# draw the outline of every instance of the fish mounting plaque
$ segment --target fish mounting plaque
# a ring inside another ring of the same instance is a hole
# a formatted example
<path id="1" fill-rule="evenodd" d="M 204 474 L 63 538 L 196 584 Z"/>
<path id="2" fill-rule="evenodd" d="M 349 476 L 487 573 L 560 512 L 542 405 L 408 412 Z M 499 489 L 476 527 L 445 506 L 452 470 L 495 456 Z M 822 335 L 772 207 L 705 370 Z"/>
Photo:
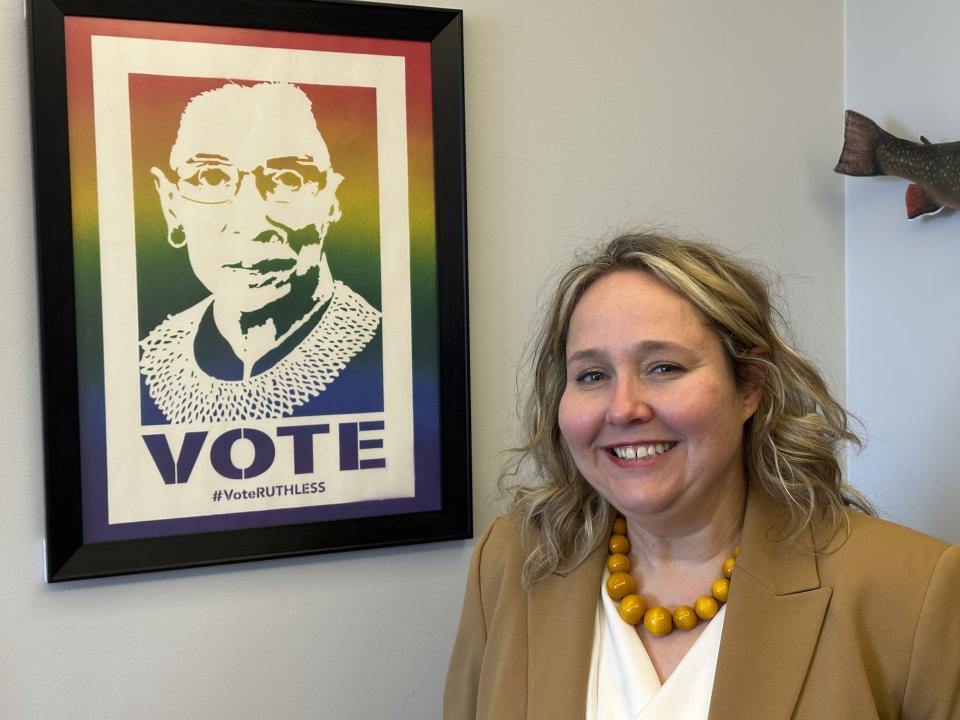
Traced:
<path id="1" fill-rule="evenodd" d="M 932 143 L 921 135 L 919 143 L 899 138 L 885 131 L 869 118 L 852 110 L 846 110 L 844 142 L 835 172 L 854 177 L 889 175 L 903 178 L 911 182 L 904 193 L 907 218 L 912 220 L 922 216 L 939 213 L 946 207 L 954 209 L 960 208 L 960 142 Z"/>

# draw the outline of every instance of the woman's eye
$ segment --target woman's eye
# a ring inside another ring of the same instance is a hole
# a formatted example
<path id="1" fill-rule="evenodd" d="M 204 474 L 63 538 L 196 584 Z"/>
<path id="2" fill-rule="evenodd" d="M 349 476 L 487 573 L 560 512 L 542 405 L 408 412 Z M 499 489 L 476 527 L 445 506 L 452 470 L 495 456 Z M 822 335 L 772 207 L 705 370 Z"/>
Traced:
<path id="1" fill-rule="evenodd" d="M 578 383 L 585 384 L 593 384 L 602 381 L 604 378 L 604 374 L 600 371 L 592 370 L 581 373 L 576 377 Z"/>
<path id="2" fill-rule="evenodd" d="M 181 195 L 185 198 L 192 201 L 207 204 L 217 204 L 231 201 L 235 194 L 238 177 L 237 171 L 231 166 L 209 165 L 195 169 L 191 168 L 191 174 L 185 176 L 179 175 L 177 185 Z"/>
<path id="3" fill-rule="evenodd" d="M 299 190 L 304 183 L 303 177 L 297 172 L 291 170 L 287 170 L 273 175 L 274 181 L 279 185 L 294 191 Z"/>
<path id="4" fill-rule="evenodd" d="M 197 174 L 198 184 L 202 186 L 216 187 L 225 184 L 229 182 L 229 175 L 221 169 L 217 168 L 203 170 Z"/>
<path id="5" fill-rule="evenodd" d="M 677 373 L 683 370 L 680 366 L 670 363 L 659 363 L 651 369 L 651 373 L 658 375 L 665 375 Z"/>
<path id="6" fill-rule="evenodd" d="M 269 169 L 263 173 L 258 183 L 265 199 L 283 203 L 293 202 L 301 195 L 316 194 L 315 184 L 310 183 L 299 171 L 292 169 Z"/>
<path id="7" fill-rule="evenodd" d="M 182 179 L 184 183 L 188 183 L 194 187 L 202 189 L 213 188 L 217 188 L 228 185 L 231 180 L 231 175 L 219 167 L 210 167 L 199 170 L 192 175 Z"/>

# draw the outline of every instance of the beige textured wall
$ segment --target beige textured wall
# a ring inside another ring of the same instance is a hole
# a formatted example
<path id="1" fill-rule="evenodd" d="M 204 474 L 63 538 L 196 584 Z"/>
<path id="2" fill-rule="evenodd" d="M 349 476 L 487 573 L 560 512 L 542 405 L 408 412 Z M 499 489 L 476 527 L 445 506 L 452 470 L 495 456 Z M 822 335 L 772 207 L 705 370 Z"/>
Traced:
<path id="1" fill-rule="evenodd" d="M 602 235 L 651 221 L 673 223 L 743 249 L 788 275 L 784 290 L 805 340 L 838 384 L 843 376 L 842 183 L 830 173 L 839 137 L 842 83 L 842 7 L 834 0 L 745 0 L 737 3 L 619 0 L 567 3 L 545 0 L 465 0 L 475 519 L 478 531 L 495 515 L 494 490 L 500 450 L 514 441 L 515 367 L 536 311 L 539 290 L 573 251 Z M 42 579 L 43 502 L 31 180 L 25 32 L 19 0 L 0 0 L 0 155 L 3 161 L 0 201 L 5 226 L 4 281 L 0 286 L 0 340 L 5 353 L 0 389 L 0 452 L 5 470 L 0 507 L 0 705 L 4 718 L 398 718 L 417 720 L 439 716 L 439 699 L 472 543 L 462 542 L 48 586 Z"/>
<path id="2" fill-rule="evenodd" d="M 486 1 L 467 4 L 468 171 L 476 513 L 479 528 L 494 517 L 492 482 L 499 469 L 498 451 L 514 442 L 515 372 L 520 348 L 530 334 L 542 290 L 575 250 L 618 231 L 657 222 L 673 225 L 682 232 L 703 233 L 767 265 L 784 278 L 782 290 L 802 343 L 822 364 L 836 391 L 843 392 L 843 182 L 831 172 L 842 134 L 842 8 L 835 2 L 790 3 L 756 1 L 734 3 L 684 2 L 515 3 Z"/>

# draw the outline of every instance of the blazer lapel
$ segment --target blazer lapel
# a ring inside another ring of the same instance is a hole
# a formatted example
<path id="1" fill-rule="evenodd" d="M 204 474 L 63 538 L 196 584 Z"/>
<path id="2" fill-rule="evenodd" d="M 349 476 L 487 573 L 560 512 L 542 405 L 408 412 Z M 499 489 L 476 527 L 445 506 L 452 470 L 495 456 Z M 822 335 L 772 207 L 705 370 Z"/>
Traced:
<path id="1" fill-rule="evenodd" d="M 528 720 L 559 720 L 583 718 L 586 703 L 589 668 L 595 625 L 596 609 L 605 555 L 605 544 L 601 544 L 580 566 L 566 576 L 554 575 L 539 581 L 530 595 L 528 605 Z"/>
<path id="2" fill-rule="evenodd" d="M 815 555 L 811 550 L 777 543 L 776 538 L 784 519 L 783 511 L 763 493 L 750 488 L 741 542 L 742 550 L 732 577 L 709 715 L 710 720 L 723 720 L 740 717 L 757 717 L 766 720 L 786 720 L 792 716 L 816 644 L 832 590 L 820 587 Z"/>

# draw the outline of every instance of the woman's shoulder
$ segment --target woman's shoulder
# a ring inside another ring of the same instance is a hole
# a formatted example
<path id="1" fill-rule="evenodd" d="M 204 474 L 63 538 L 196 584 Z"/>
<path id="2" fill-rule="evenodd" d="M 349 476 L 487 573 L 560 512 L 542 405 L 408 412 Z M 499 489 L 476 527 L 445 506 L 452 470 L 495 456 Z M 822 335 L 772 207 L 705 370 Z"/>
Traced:
<path id="1" fill-rule="evenodd" d="M 853 510 L 847 510 L 848 523 L 846 533 L 842 527 L 834 541 L 830 543 L 818 557 L 818 567 L 821 573 L 851 582 L 860 578 L 863 582 L 875 584 L 878 578 L 886 578 L 893 583 L 913 582 L 921 586 L 925 585 L 938 569 L 956 562 L 955 558 L 960 558 L 960 546 L 952 546 L 944 541 L 901 525 Z"/>
<path id="2" fill-rule="evenodd" d="M 529 547 L 524 535 L 522 519 L 518 513 L 510 512 L 494 519 L 486 528 L 477 540 L 474 552 L 479 556 L 482 568 L 486 565 L 504 566 L 510 564 L 522 563 L 526 558 Z"/>
<path id="3" fill-rule="evenodd" d="M 902 525 L 854 510 L 848 508 L 847 513 L 850 528 L 847 540 L 851 550 L 868 553 L 873 548 L 884 554 L 894 553 L 907 554 L 913 557 L 920 556 L 937 557 L 951 545 L 947 542 Z"/>
<path id="4" fill-rule="evenodd" d="M 521 539 L 523 522 L 522 517 L 518 511 L 514 510 L 501 515 L 493 519 L 485 528 L 478 542 L 509 545 Z"/>
<path id="5" fill-rule="evenodd" d="M 522 570 L 529 548 L 524 542 L 521 518 L 516 513 L 509 513 L 493 520 L 478 538 L 474 548 L 471 564 L 471 575 L 476 578 L 477 588 L 485 613 L 491 613 L 496 608 L 504 606 L 520 606 L 525 595 L 521 583 Z"/>

